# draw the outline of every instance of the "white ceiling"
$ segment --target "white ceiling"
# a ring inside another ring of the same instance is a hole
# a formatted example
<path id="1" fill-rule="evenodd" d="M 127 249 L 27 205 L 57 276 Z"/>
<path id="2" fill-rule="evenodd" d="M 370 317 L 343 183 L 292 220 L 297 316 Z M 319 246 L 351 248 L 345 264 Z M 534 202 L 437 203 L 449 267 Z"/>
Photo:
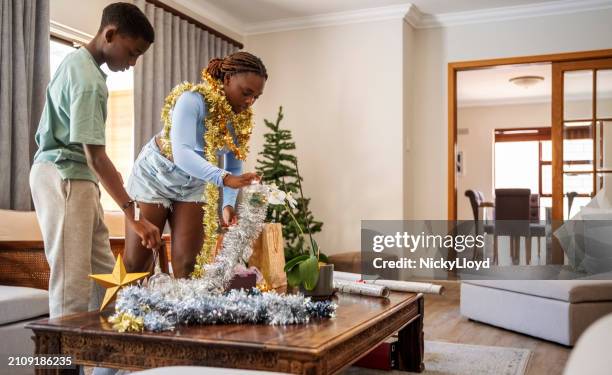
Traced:
<path id="1" fill-rule="evenodd" d="M 234 18 L 238 22 L 246 24 L 254 24 L 281 20 L 291 18 L 309 17 L 326 14 L 345 12 L 384 7 L 405 4 L 403 5 L 413 4 L 424 14 L 439 14 L 478 10 L 548 2 L 552 0 L 414 0 L 410 1 L 404 0 L 196 0 L 204 8 L 219 10 Z"/>
<path id="2" fill-rule="evenodd" d="M 422 13 L 429 14 L 441 14 L 488 9 L 507 7 L 548 2 L 552 0 L 414 0 L 410 2 L 415 5 Z"/>
<path id="3" fill-rule="evenodd" d="M 171 0 L 197 14 L 213 24 L 242 36 L 255 34 L 352 23 L 404 18 L 415 28 L 440 27 L 482 22 L 495 22 L 501 20 L 598 10 L 612 8 L 612 0 Z"/>
<path id="4" fill-rule="evenodd" d="M 410 2 L 405 0 L 200 0 L 200 2 L 213 6 L 230 14 L 242 23 L 249 24 L 274 21 L 283 19 L 307 17 L 325 14 L 379 7 L 402 4 L 410 4 Z"/>
<path id="5" fill-rule="evenodd" d="M 457 102 L 460 107 L 467 106 L 515 103 L 534 101 L 550 101 L 551 95 L 551 64 L 531 64 L 519 66 L 501 66 L 492 68 L 457 72 Z M 519 87 L 509 82 L 510 78 L 527 75 L 544 77 L 544 81 L 528 88 Z"/>
<path id="6" fill-rule="evenodd" d="M 459 107 L 486 105 L 550 102 L 552 93 L 551 64 L 526 64 L 511 66 L 500 66 L 492 68 L 457 72 L 457 101 Z M 569 100 L 587 100 L 592 98 L 593 75 L 591 71 L 578 71 L 565 74 L 564 82 L 565 97 Z M 612 98 L 612 70 L 598 71 L 597 84 L 598 98 Z M 510 78 L 527 75 L 544 77 L 544 81 L 528 88 L 521 87 L 509 82 Z"/>

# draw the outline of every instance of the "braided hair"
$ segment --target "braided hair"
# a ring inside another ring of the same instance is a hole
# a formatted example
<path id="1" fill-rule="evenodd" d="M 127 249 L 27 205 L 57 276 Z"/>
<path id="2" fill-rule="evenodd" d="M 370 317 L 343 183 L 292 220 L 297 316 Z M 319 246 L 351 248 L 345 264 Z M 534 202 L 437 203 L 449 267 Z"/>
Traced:
<path id="1" fill-rule="evenodd" d="M 253 54 L 243 51 L 239 51 L 227 56 L 223 59 L 215 58 L 210 61 L 205 71 L 207 73 L 216 80 L 223 81 L 227 74 L 234 75 L 232 74 L 252 72 L 262 77 L 267 80 L 268 76 L 266 68 L 261 60 Z"/>

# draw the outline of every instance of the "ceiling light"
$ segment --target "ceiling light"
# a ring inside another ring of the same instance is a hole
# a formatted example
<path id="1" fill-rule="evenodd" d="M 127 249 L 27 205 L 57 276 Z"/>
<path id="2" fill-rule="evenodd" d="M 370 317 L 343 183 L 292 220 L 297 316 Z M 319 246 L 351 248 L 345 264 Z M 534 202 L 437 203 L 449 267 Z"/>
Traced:
<path id="1" fill-rule="evenodd" d="M 509 79 L 509 82 L 513 83 L 518 86 L 525 88 L 525 89 L 535 85 L 543 81 L 544 81 L 544 77 L 540 76 L 518 76 Z"/>

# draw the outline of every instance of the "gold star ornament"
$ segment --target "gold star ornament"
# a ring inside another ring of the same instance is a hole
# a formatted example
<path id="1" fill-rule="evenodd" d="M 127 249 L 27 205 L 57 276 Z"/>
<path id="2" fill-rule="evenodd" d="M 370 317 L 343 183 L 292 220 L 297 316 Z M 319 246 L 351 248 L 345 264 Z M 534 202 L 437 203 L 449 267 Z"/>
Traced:
<path id="1" fill-rule="evenodd" d="M 111 302 L 114 300 L 119 290 L 125 286 L 126 286 L 149 275 L 149 272 L 139 273 L 127 273 L 122 259 L 121 255 L 118 255 L 112 274 L 104 274 L 90 275 L 88 276 L 104 287 L 107 288 L 104 299 L 99 310 L 101 311 Z"/>

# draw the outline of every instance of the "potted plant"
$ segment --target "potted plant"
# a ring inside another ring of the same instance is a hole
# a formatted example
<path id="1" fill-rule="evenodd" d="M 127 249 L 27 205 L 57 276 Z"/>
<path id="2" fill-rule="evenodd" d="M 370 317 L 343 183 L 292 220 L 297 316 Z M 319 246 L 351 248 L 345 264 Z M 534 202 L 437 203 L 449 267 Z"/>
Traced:
<path id="1" fill-rule="evenodd" d="M 297 156 L 293 154 L 296 146 L 292 136 L 291 130 L 282 128 L 281 123 L 285 117 L 280 106 L 276 121 L 263 120 L 269 132 L 264 134 L 265 141 L 261 152 L 259 153 L 262 157 L 257 159 L 256 171 L 262 178 L 263 184 L 275 184 L 283 191 L 299 194 L 302 179 L 299 175 L 297 163 Z M 305 249 L 310 245 L 300 233 L 300 229 L 313 235 L 322 231 L 323 223 L 317 220 L 309 208 L 310 200 L 301 193 L 297 206 L 293 211 L 299 222 L 298 226 L 283 205 L 271 205 L 268 210 L 266 220 L 281 224 L 284 243 L 284 254 L 287 261 L 295 257 L 306 253 Z"/>
<path id="2" fill-rule="evenodd" d="M 302 250 L 301 254 L 287 261 L 283 270 L 286 272 L 288 285 L 292 287 L 299 287 L 302 292 L 306 295 L 320 297 L 333 295 L 333 264 L 327 264 L 327 257 L 321 252 L 317 243 L 308 229 L 310 225 L 306 225 L 310 246 Z M 294 223 L 300 231 L 301 236 L 305 237 L 303 230 L 293 212 L 296 207 L 297 203 L 291 192 L 284 192 L 279 189 L 274 184 L 270 185 L 269 204 L 283 205 L 291 217 Z M 299 190 L 302 197 L 303 195 L 301 184 L 299 184 Z"/>

